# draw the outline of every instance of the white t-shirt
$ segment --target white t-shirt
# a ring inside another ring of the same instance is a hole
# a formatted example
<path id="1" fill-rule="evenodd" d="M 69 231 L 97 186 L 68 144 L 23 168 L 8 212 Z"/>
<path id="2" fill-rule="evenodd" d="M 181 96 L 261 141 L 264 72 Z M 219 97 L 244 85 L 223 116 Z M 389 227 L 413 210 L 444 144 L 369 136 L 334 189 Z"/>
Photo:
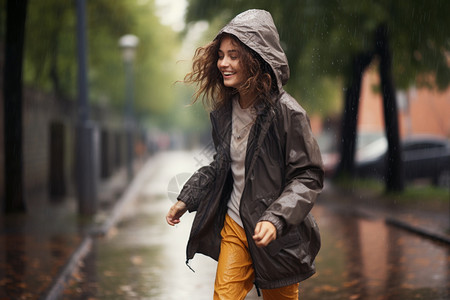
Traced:
<path id="1" fill-rule="evenodd" d="M 233 187 L 230 199 L 228 203 L 228 213 L 231 218 L 243 228 L 243 224 L 239 212 L 240 202 L 245 183 L 245 162 L 248 138 L 252 127 L 256 119 L 256 113 L 252 106 L 246 109 L 242 109 L 237 98 L 234 98 L 232 105 L 232 133 L 230 146 L 231 166 L 233 181 Z"/>

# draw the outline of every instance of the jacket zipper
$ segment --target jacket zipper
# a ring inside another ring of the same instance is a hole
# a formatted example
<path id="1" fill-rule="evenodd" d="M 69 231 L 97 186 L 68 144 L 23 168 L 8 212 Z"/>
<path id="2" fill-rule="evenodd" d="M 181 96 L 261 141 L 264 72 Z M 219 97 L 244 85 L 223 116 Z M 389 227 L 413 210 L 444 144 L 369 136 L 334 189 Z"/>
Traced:
<path id="1" fill-rule="evenodd" d="M 253 155 L 252 160 L 250 163 L 248 170 L 246 168 L 245 182 L 244 189 L 241 194 L 244 195 L 247 186 L 247 182 L 251 175 L 250 174 L 253 170 L 253 166 L 256 159 L 259 154 L 262 143 L 265 137 L 270 126 L 270 122 L 273 120 L 274 114 L 272 110 L 272 116 L 269 120 L 265 120 L 265 122 L 261 125 L 261 129 L 260 134 L 256 142 L 255 151 Z M 253 269 L 255 270 L 255 279 L 254 283 L 257 293 L 258 297 L 261 297 L 261 293 L 258 285 L 256 281 L 256 270 L 254 266 L 254 258 L 251 251 L 249 246 L 249 253 L 252 260 Z M 247 241 L 249 238 L 247 232 L 249 231 L 244 227 L 246 227 L 243 221 L 244 229 L 245 233 L 246 231 Z M 242 205 L 242 201 L 241 200 L 239 210 L 241 216 Z M 251 138 L 255 138 L 254 128 L 252 131 L 254 136 Z M 246 150 L 246 159 L 249 153 Z M 259 123 L 255 123 L 254 126 L 255 126 Z"/>

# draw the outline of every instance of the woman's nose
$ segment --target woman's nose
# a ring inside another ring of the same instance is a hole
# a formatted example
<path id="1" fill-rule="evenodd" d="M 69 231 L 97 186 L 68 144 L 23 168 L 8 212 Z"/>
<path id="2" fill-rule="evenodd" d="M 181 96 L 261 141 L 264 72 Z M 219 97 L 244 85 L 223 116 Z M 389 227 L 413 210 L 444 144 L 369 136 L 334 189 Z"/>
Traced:
<path id="1" fill-rule="evenodd" d="M 229 62 L 228 58 L 225 57 L 219 60 L 219 66 L 221 67 L 225 67 L 229 65 Z"/>

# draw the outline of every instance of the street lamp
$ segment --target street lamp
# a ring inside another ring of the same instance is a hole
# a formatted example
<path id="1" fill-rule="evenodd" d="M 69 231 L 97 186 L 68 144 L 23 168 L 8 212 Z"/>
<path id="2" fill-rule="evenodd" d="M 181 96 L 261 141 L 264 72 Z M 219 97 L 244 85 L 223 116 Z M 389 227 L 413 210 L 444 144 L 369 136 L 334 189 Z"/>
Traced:
<path id="1" fill-rule="evenodd" d="M 96 123 L 90 119 L 90 108 L 88 98 L 88 88 L 87 69 L 88 71 L 87 57 L 86 8 L 85 0 L 77 0 L 76 4 L 77 12 L 77 48 L 78 76 L 77 96 L 78 100 L 77 110 L 76 137 L 76 185 L 79 213 L 85 215 L 94 215 L 98 209 L 98 190 L 99 150 L 99 144 L 98 127 Z"/>
<path id="2" fill-rule="evenodd" d="M 126 82 L 125 91 L 125 127 L 127 143 L 127 170 L 128 180 L 131 181 L 133 174 L 133 140 L 134 118 L 133 106 L 134 94 L 133 68 L 133 64 L 135 56 L 136 49 L 139 43 L 139 39 L 136 36 L 129 34 L 122 36 L 119 40 L 119 45 L 122 50 L 124 63 L 125 67 L 125 78 Z"/>

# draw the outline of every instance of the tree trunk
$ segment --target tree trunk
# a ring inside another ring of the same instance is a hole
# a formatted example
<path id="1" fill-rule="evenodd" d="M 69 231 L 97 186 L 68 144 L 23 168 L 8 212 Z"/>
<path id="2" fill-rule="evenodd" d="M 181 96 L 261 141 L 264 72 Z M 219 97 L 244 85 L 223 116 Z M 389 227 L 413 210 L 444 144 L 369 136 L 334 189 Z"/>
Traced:
<path id="1" fill-rule="evenodd" d="M 388 143 L 388 153 L 385 172 L 385 182 L 387 192 L 401 192 L 404 188 L 404 183 L 403 164 L 401 156 L 401 146 L 400 141 L 398 119 L 396 95 L 392 77 L 391 64 L 391 55 L 388 40 L 388 31 L 386 26 L 382 25 L 376 30 L 376 52 L 380 58 L 380 75 L 382 92 L 383 96 L 384 110 L 385 130 Z"/>
<path id="2" fill-rule="evenodd" d="M 24 212 L 26 207 L 24 198 L 23 187 L 23 167 L 22 124 L 22 72 L 26 14 L 27 0 L 8 0 L 6 7 L 6 29 L 5 52 L 4 77 L 4 147 L 5 155 L 4 159 L 5 185 L 5 204 L 4 208 L 5 212 Z"/>
<path id="3" fill-rule="evenodd" d="M 353 175 L 354 171 L 354 160 L 356 148 L 357 119 L 362 78 L 364 71 L 371 62 L 373 55 L 369 53 L 362 53 L 354 57 L 352 67 L 352 71 L 345 95 L 345 103 L 342 120 L 341 137 L 341 150 L 340 148 L 341 160 L 337 169 L 336 176 L 340 176 Z"/>

